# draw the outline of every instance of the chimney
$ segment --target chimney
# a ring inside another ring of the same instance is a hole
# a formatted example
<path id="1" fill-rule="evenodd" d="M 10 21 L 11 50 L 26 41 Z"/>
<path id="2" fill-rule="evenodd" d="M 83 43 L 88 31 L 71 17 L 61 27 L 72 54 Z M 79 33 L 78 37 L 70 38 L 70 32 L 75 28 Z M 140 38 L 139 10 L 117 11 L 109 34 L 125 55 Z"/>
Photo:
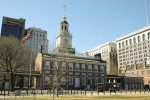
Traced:
<path id="1" fill-rule="evenodd" d="M 41 44 L 41 47 L 39 49 L 39 53 L 43 53 L 43 46 Z"/>

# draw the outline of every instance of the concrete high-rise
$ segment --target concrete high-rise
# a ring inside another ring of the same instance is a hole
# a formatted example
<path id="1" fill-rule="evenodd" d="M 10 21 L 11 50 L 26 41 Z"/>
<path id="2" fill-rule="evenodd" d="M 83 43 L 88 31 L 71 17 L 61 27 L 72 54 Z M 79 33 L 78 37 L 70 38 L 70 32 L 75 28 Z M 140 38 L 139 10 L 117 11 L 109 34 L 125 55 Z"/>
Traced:
<path id="1" fill-rule="evenodd" d="M 43 53 L 48 53 L 48 42 L 47 35 L 47 31 L 44 30 L 40 28 L 32 27 L 27 29 L 27 34 L 30 30 L 34 29 L 33 35 L 31 39 L 27 40 L 26 43 L 29 47 L 31 47 L 35 55 L 38 53 L 39 47 L 40 49 L 42 45 L 42 49 Z"/>
<path id="2" fill-rule="evenodd" d="M 118 70 L 119 74 L 130 73 L 135 74 L 141 77 L 144 77 L 144 83 L 145 85 L 149 83 L 150 83 L 150 62 L 149 58 L 150 56 L 150 26 L 148 26 L 128 34 L 119 38 L 116 40 L 117 44 L 118 63 Z"/>
<path id="3" fill-rule="evenodd" d="M 117 57 L 117 53 L 116 49 L 117 47 L 116 46 L 116 42 L 110 42 L 103 44 L 96 47 L 91 50 L 90 50 L 86 52 L 82 53 L 82 55 L 87 56 L 91 56 L 95 57 L 93 56 L 100 53 L 101 55 L 101 59 L 105 61 L 106 61 L 106 71 L 108 75 L 117 75 L 118 73 Z"/>

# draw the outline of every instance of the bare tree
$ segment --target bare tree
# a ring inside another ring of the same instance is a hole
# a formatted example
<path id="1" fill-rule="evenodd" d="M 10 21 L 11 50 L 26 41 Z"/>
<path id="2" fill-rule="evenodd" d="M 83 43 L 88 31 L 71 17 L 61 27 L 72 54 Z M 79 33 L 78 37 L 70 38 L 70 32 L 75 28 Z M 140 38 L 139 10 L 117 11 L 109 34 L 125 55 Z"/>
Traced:
<path id="1" fill-rule="evenodd" d="M 49 44 L 48 47 L 48 53 L 53 52 L 53 51 L 56 46 L 55 45 L 55 41 L 52 41 L 47 44 Z"/>
<path id="2" fill-rule="evenodd" d="M 58 96 L 59 92 L 62 87 L 62 86 L 66 81 L 67 80 L 66 75 L 67 70 L 68 66 L 68 61 L 67 63 L 68 57 L 68 55 L 63 53 L 56 53 L 52 52 L 54 53 L 49 53 L 48 56 L 46 55 L 47 60 L 51 62 L 51 68 L 50 66 L 51 71 L 49 75 L 47 75 L 49 78 L 49 85 L 54 92 L 53 94 L 57 93 L 56 94 L 58 98 Z"/>
<path id="3" fill-rule="evenodd" d="M 13 82 L 14 77 L 14 73 L 18 71 L 21 71 L 28 70 L 29 63 L 31 58 L 30 59 L 30 54 L 31 50 L 24 44 L 20 42 L 22 41 L 15 39 L 17 38 L 11 37 L 0 37 L 0 69 L 3 71 L 8 72 L 6 73 L 10 74 L 10 81 L 11 91 L 14 91 L 14 80 Z"/>

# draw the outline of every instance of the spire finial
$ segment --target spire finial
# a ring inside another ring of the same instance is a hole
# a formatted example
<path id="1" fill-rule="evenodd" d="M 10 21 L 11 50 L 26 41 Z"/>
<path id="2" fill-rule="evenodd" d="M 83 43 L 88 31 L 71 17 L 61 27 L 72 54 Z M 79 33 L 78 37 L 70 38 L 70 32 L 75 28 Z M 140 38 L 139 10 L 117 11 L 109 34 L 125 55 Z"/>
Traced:
<path id="1" fill-rule="evenodd" d="M 63 5 L 64 9 L 64 16 L 66 16 L 66 5 Z"/>
<path id="2" fill-rule="evenodd" d="M 63 21 L 66 21 L 66 5 L 63 5 L 64 9 L 64 12 Z"/>

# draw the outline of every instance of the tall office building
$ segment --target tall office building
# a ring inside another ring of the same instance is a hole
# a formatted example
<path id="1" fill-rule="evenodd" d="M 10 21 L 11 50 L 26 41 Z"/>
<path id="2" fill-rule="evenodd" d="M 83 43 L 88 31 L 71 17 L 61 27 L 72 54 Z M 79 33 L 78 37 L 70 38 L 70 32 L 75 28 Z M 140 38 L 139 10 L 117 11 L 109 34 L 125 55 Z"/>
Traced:
<path id="1" fill-rule="evenodd" d="M 34 29 L 34 32 L 32 38 L 26 41 L 26 44 L 30 47 L 31 47 L 35 55 L 38 53 L 39 47 L 40 49 L 42 45 L 43 53 L 48 53 L 48 42 L 47 35 L 47 31 L 43 30 L 40 28 L 30 27 L 32 28 L 28 28 L 27 31 L 28 32 L 33 29 Z"/>
<path id="2" fill-rule="evenodd" d="M 93 56 L 97 54 L 101 53 L 101 59 L 105 61 L 106 61 L 106 71 L 108 75 L 117 75 L 118 73 L 117 58 L 116 43 L 117 42 L 109 42 L 104 44 L 103 44 L 94 48 L 93 49 L 86 52 L 82 53 L 82 55 L 87 56 Z"/>
<path id="3" fill-rule="evenodd" d="M 19 39 L 23 39 L 22 38 L 24 35 L 25 21 L 25 19 L 19 18 L 21 19 L 17 19 L 3 16 L 3 18 L 1 30 L 1 36 L 13 36 Z"/>
<path id="4" fill-rule="evenodd" d="M 149 83 L 150 83 L 150 64 L 148 59 L 150 56 L 150 26 L 148 26 L 134 32 L 128 34 L 119 38 L 116 40 L 117 44 L 118 62 L 118 70 L 119 74 L 130 73 L 135 74 L 141 77 L 144 77 L 144 83 L 145 85 Z"/>

